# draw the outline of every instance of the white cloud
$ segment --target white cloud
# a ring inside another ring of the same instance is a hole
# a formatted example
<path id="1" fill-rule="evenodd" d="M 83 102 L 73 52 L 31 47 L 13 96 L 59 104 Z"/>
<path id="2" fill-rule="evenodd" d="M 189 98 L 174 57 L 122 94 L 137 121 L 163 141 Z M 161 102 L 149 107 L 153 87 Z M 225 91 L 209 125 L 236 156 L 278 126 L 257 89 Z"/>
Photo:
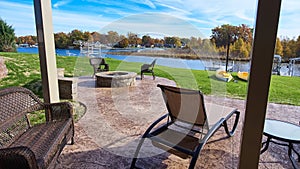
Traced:
<path id="1" fill-rule="evenodd" d="M 57 10 L 53 10 L 53 22 L 54 32 L 69 32 L 74 29 L 78 29 L 84 31 L 98 31 L 103 27 L 108 24 L 112 22 L 112 20 L 104 17 L 100 15 L 96 16 L 86 15 L 76 13 L 72 13 L 65 11 Z"/>
<path id="2" fill-rule="evenodd" d="M 107 14 L 112 14 L 121 16 L 125 17 L 126 16 L 131 15 L 133 14 L 129 11 L 126 11 L 120 10 L 110 7 L 109 8 L 105 8 L 104 7 L 103 12 Z"/>
<path id="3" fill-rule="evenodd" d="M 298 0 L 283 0 L 282 3 L 281 8 L 281 12 L 279 20 L 278 32 L 277 36 L 278 35 L 279 37 L 282 36 L 290 38 L 297 38 L 300 34 L 300 24 L 299 20 L 300 16 L 300 1 Z"/>
<path id="4" fill-rule="evenodd" d="M 122 1 L 103 0 L 86 0 L 87 2 L 92 4 L 95 6 L 90 6 L 89 9 L 91 11 L 95 11 L 93 10 L 99 9 L 99 4 L 101 7 L 101 11 L 108 15 L 119 15 L 119 17 L 125 17 L 125 16 L 134 14 L 146 12 L 144 8 L 131 2 L 131 1 L 136 3 L 139 4 L 145 4 L 145 2 L 138 0 L 130 0 L 130 2 Z"/>
<path id="5" fill-rule="evenodd" d="M 282 0 L 281 9 L 281 11 L 286 12 L 298 12 L 299 14 L 300 5 L 300 1 L 298 0 Z"/>
<path id="6" fill-rule="evenodd" d="M 59 1 L 54 4 L 53 5 L 54 8 L 59 8 L 61 6 L 66 5 L 72 1 L 70 0 L 63 0 Z"/>
<path id="7" fill-rule="evenodd" d="M 132 15 L 121 19 L 111 23 L 103 28 L 103 32 L 105 32 L 111 30 L 117 31 L 121 34 L 127 34 L 127 32 L 134 32 L 138 34 L 142 34 L 146 32 L 151 32 L 152 34 L 157 33 L 155 34 L 160 34 L 172 36 L 189 37 L 194 36 L 199 37 L 203 37 L 203 34 L 195 27 L 191 24 L 187 22 L 184 20 L 177 18 L 173 16 L 160 13 L 143 13 L 145 14 Z"/>
<path id="8" fill-rule="evenodd" d="M 177 14 L 183 14 L 187 15 L 191 14 L 188 10 L 182 9 L 179 8 L 174 6 L 162 3 L 159 3 L 160 6 L 163 6 L 168 8 L 172 10 L 176 10 L 174 11 L 179 13 Z"/>
<path id="9" fill-rule="evenodd" d="M 153 9 L 156 9 L 156 7 L 154 3 L 149 0 L 129 0 L 135 3 L 147 5 L 149 7 Z"/>
<path id="10" fill-rule="evenodd" d="M 157 7 L 149 0 L 144 0 L 143 2 L 150 7 L 154 9 Z"/>

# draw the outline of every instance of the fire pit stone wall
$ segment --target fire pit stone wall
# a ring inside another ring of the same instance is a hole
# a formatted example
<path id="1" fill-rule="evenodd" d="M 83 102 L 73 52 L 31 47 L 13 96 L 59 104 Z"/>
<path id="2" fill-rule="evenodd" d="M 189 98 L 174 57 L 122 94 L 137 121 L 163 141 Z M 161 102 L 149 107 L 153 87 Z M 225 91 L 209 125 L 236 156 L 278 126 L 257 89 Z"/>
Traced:
<path id="1" fill-rule="evenodd" d="M 97 73 L 95 74 L 96 78 L 96 86 L 99 87 L 119 87 L 132 86 L 135 84 L 137 73 L 133 72 L 121 71 L 107 71 L 109 72 L 105 72 Z"/>

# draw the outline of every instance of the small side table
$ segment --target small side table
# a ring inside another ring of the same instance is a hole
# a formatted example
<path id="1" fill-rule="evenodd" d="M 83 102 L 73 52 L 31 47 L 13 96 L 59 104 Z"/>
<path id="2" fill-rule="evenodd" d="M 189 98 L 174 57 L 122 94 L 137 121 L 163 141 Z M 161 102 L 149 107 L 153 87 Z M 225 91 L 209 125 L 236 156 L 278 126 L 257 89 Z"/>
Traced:
<path id="1" fill-rule="evenodd" d="M 300 126 L 287 122 L 276 120 L 266 119 L 263 133 L 267 138 L 268 139 L 264 142 L 262 144 L 263 149 L 261 150 L 261 154 L 265 152 L 268 148 L 270 142 L 280 145 L 284 146 L 288 146 L 288 154 L 294 168 L 296 169 L 300 169 L 297 163 L 293 157 L 292 154 L 293 151 L 298 157 L 298 161 L 300 162 L 300 154 L 294 149 L 293 144 L 299 144 L 300 142 Z M 279 141 L 286 142 L 286 144 L 273 141 L 273 140 L 277 140 Z"/>

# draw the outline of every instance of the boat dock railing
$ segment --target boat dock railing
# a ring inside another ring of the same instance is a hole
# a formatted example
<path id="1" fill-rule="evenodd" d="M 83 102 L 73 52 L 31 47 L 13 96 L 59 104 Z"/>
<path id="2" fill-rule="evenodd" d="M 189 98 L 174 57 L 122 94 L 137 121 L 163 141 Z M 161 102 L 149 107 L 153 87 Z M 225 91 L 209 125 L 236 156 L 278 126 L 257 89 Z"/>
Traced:
<path id="1" fill-rule="evenodd" d="M 296 58 L 293 58 L 289 59 L 288 70 L 289 68 L 288 74 L 291 76 L 300 76 L 300 72 L 299 74 L 300 68 L 300 64 L 299 66 L 300 62 L 300 57 Z"/>

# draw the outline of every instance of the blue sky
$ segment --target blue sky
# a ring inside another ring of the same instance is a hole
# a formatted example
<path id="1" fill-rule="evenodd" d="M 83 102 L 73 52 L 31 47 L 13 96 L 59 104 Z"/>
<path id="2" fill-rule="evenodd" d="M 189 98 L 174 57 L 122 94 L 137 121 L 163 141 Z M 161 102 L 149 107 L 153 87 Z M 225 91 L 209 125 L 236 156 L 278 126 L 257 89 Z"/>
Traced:
<path id="1" fill-rule="evenodd" d="M 245 24 L 254 28 L 256 12 L 257 0 L 184 0 L 90 0 L 52 0 L 52 8 L 54 32 L 69 32 L 74 29 L 78 29 L 82 31 L 97 31 L 101 33 L 105 33 L 111 29 L 125 35 L 129 32 L 137 33 L 141 35 L 146 34 L 161 36 L 173 36 L 188 37 L 192 36 L 208 38 L 211 34 L 211 29 L 224 24 L 238 25 Z M 35 26 L 33 4 L 33 0 L 0 0 L 0 17 L 14 27 L 17 36 L 30 35 L 36 35 Z M 279 24 L 278 37 L 285 36 L 292 38 L 300 36 L 300 0 L 282 0 L 281 14 Z"/>

